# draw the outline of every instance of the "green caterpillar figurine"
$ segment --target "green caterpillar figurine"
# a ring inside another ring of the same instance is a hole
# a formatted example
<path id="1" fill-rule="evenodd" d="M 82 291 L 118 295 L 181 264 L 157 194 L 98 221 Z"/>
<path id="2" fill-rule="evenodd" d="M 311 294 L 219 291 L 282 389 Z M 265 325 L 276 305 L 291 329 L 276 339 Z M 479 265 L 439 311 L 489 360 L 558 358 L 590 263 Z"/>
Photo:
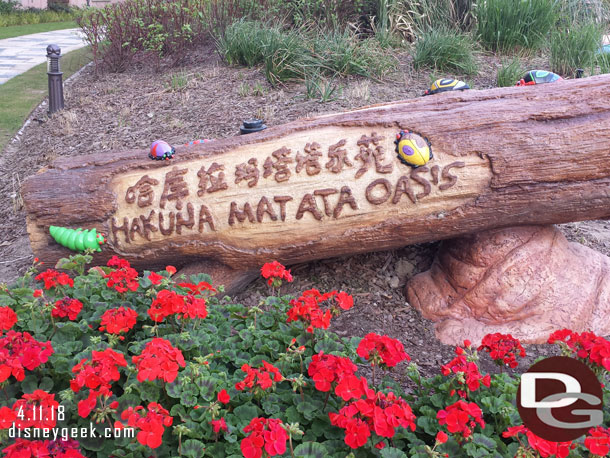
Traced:
<path id="1" fill-rule="evenodd" d="M 81 252 L 89 248 L 99 252 L 102 251 L 99 245 L 102 245 L 105 241 L 103 234 L 97 234 L 96 229 L 86 230 L 80 229 L 71 229 L 63 227 L 50 226 L 49 231 L 54 240 L 60 244 L 72 250 Z"/>

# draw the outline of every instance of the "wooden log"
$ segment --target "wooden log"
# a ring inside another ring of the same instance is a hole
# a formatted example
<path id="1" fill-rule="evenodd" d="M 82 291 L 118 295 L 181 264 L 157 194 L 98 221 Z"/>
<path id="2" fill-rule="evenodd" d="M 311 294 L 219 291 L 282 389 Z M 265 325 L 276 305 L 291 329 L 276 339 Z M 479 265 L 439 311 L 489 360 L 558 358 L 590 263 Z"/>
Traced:
<path id="1" fill-rule="evenodd" d="M 299 120 L 254 134 L 234 137 L 189 147 L 179 147 L 172 161 L 151 161 L 145 151 L 103 153 L 61 159 L 25 182 L 22 192 L 27 211 L 27 225 L 34 254 L 49 265 L 71 253 L 48 236 L 49 225 L 99 229 L 109 238 L 94 260 L 102 263 L 115 254 L 126 258 L 137 268 L 161 268 L 168 264 L 181 266 L 198 261 L 227 266 L 233 271 L 254 270 L 273 258 L 288 264 L 348 254 L 390 249 L 410 244 L 448 238 L 499 227 L 529 224 L 543 224 L 610 218 L 610 75 L 535 86 L 449 93 L 374 106 L 343 113 Z M 401 129 L 415 132 L 430 141 L 434 157 L 425 167 L 415 169 L 398 161 L 393 140 Z"/>

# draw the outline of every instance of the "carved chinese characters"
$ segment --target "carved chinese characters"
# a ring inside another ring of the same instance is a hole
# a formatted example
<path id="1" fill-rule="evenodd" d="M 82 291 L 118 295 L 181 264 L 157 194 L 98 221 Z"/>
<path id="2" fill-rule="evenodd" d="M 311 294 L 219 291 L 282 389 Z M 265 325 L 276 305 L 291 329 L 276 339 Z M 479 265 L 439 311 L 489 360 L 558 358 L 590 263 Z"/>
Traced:
<path id="1" fill-rule="evenodd" d="M 341 231 L 354 221 L 368 221 L 385 211 L 388 215 L 450 210 L 439 206 L 441 194 L 454 195 L 454 202 L 458 203 L 461 193 L 460 178 L 463 168 L 487 169 L 487 165 L 476 159 L 461 160 L 435 151 L 435 159 L 425 167 L 414 169 L 399 162 L 394 149 L 395 132 L 391 129 L 345 128 L 338 132 L 328 128 L 315 138 L 308 138 L 303 134 L 295 134 L 263 146 L 249 145 L 238 150 L 189 161 L 178 162 L 121 177 L 115 185 L 118 198 L 118 210 L 108 223 L 111 242 L 126 249 L 133 245 L 141 245 L 173 237 L 185 237 L 204 240 L 224 234 L 228 237 L 262 237 L 272 244 L 274 231 L 301 231 L 313 224 L 325 224 L 328 231 Z M 480 175 L 479 181 L 486 181 L 490 175 L 488 171 Z"/>

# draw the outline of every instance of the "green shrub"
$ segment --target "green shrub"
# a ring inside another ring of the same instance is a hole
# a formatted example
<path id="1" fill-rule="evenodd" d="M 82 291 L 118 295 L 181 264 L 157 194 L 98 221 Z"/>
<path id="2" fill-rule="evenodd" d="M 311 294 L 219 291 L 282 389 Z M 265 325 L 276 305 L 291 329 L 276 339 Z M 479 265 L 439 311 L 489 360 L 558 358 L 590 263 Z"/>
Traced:
<path id="1" fill-rule="evenodd" d="M 531 49 L 537 49 L 543 42 L 555 24 L 558 16 L 558 11 L 556 0 L 486 0 L 477 3 L 475 10 L 477 22 L 477 29 L 480 41 L 489 49 L 507 51 L 519 47 Z"/>
<path id="2" fill-rule="evenodd" d="M 599 25 L 592 23 L 586 24 L 577 24 L 565 29 L 556 30 L 552 33 L 550 45 L 551 51 L 550 61 L 552 71 L 561 75 L 573 77 L 578 68 L 588 68 L 592 66 L 595 58 L 595 53 L 599 50 L 602 40 L 603 29 Z"/>
<path id="3" fill-rule="evenodd" d="M 354 74 L 369 77 L 380 77 L 396 66 L 396 60 L 382 51 L 378 43 L 373 39 L 359 39 L 352 33 L 348 32 L 293 29 L 285 29 L 278 25 L 269 25 L 254 21 L 240 20 L 227 27 L 224 34 L 218 41 L 219 50 L 229 64 L 238 64 L 251 67 L 262 64 L 268 81 L 273 84 L 293 79 L 305 79 L 305 75 L 314 71 L 333 76 L 343 76 Z"/>
<path id="4" fill-rule="evenodd" d="M 600 24 L 607 24 L 610 19 L 610 3 L 604 0 L 558 0 L 561 19 L 567 24 L 582 23 L 587 23 L 594 22 Z"/>
<path id="5" fill-rule="evenodd" d="M 460 74 L 474 74 L 477 70 L 477 64 L 474 51 L 474 44 L 470 36 L 455 30 L 445 29 L 434 29 L 422 34 L 415 44 L 415 51 L 413 57 L 413 64 L 416 69 L 426 67 L 442 71 L 454 71 Z"/>
<path id="6" fill-rule="evenodd" d="M 341 76 L 346 76 L 351 74 L 369 77 L 381 77 L 395 66 L 395 60 L 384 51 L 376 40 L 370 39 L 363 40 L 358 38 L 346 29 L 342 32 L 338 31 L 322 32 L 315 34 L 310 41 L 311 53 L 307 63 L 309 67 L 320 68 L 323 72 Z"/>
<path id="7" fill-rule="evenodd" d="M 504 62 L 498 70 L 496 83 L 498 87 L 507 87 L 514 86 L 521 78 L 526 71 L 526 70 L 522 65 L 518 57 L 515 57 L 509 61 Z"/>
<path id="8" fill-rule="evenodd" d="M 17 10 L 19 5 L 20 5 L 18 1 L 16 0 L 0 0 L 0 14 L 6 14 L 11 13 Z"/>
<path id="9" fill-rule="evenodd" d="M 605 74 L 610 73 L 610 53 L 600 53 L 596 55 L 594 64 L 596 68 L 592 70 L 592 74 L 597 72 L 601 74 Z"/>
<path id="10" fill-rule="evenodd" d="M 441 28 L 468 30 L 472 22 L 474 0 L 385 0 L 390 4 L 388 9 L 390 28 L 394 31 L 401 34 L 405 39 L 412 41 L 423 32 Z"/>
<path id="11" fill-rule="evenodd" d="M 75 15 L 71 12 L 60 12 L 48 10 L 29 10 L 21 11 L 15 10 L 11 12 L 2 12 L 0 9 L 0 27 L 37 24 L 41 23 L 60 22 L 72 21 Z M 1 6 L 4 3 L 0 3 Z"/>

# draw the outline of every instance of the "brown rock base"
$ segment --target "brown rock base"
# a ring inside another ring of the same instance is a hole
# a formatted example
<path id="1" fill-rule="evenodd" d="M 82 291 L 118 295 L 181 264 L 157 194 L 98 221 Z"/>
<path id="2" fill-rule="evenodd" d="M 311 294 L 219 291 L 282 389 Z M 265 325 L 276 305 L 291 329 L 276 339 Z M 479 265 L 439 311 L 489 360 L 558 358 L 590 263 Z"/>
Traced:
<path id="1" fill-rule="evenodd" d="M 545 343 L 550 334 L 557 329 L 568 328 L 578 332 L 591 331 L 604 336 L 610 334 L 610 258 L 580 244 L 568 242 L 561 232 L 553 226 L 525 226 L 492 230 L 443 242 L 430 270 L 415 276 L 406 286 L 407 301 L 428 319 L 435 322 L 436 335 L 443 343 L 455 345 L 466 339 L 478 344 L 484 335 L 498 332 L 511 334 L 525 343 Z"/>

